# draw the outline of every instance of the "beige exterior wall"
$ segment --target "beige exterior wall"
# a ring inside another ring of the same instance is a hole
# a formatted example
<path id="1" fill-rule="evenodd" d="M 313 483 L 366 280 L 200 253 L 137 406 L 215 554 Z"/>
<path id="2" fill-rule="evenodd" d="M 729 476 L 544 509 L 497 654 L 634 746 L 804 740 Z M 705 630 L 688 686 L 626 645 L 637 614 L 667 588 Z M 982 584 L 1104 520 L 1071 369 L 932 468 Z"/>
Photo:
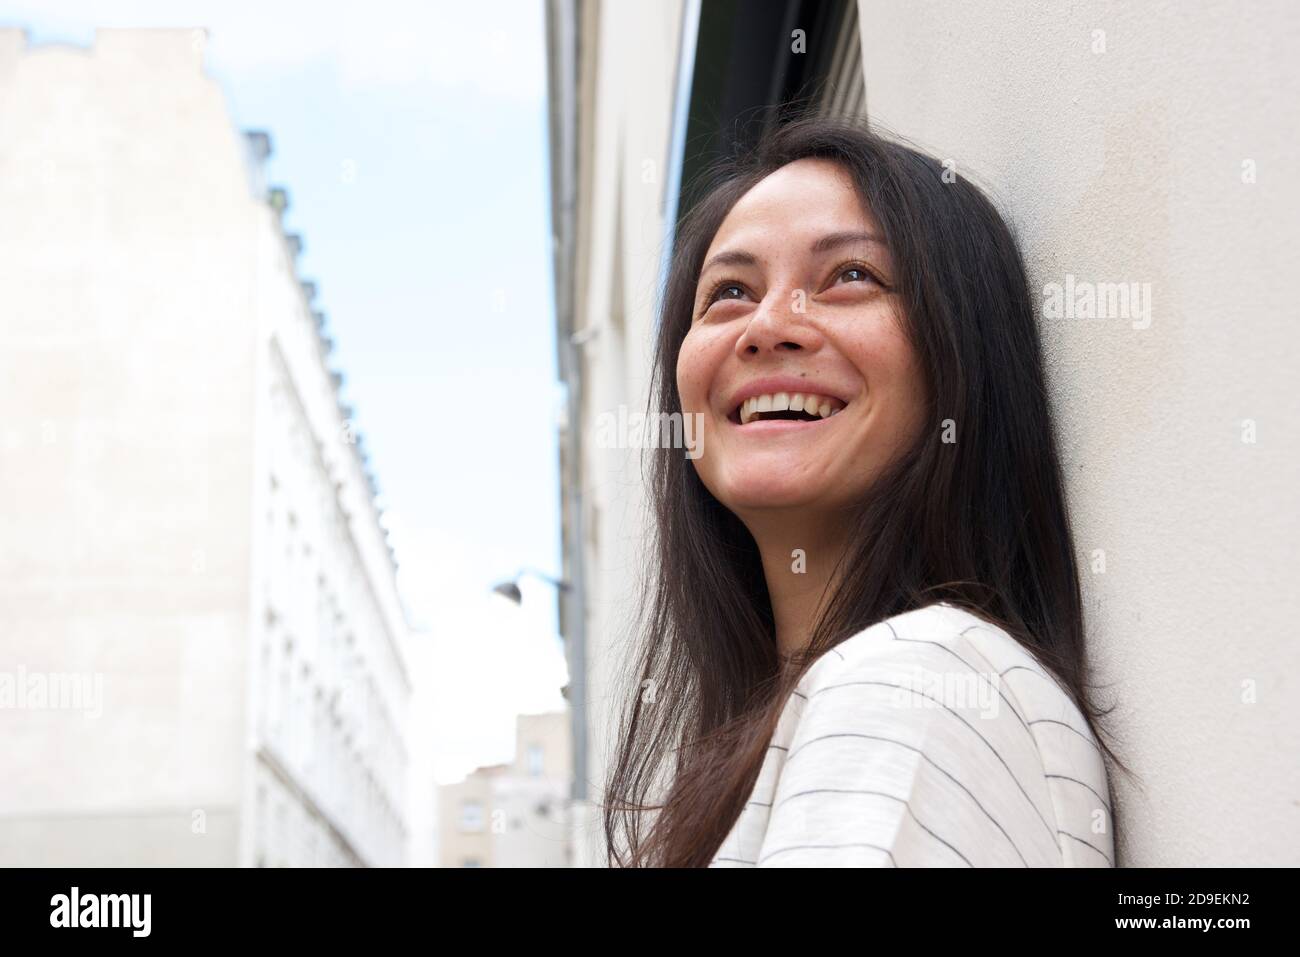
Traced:
<path id="1" fill-rule="evenodd" d="M 565 711 L 520 716 L 516 723 L 516 755 L 509 774 L 500 776 L 493 782 L 493 798 L 496 806 L 504 811 L 505 832 L 498 836 L 494 859 L 496 867 L 567 867 L 573 864 L 572 824 L 569 803 L 573 767 L 570 715 Z"/>
<path id="2" fill-rule="evenodd" d="M 402 858 L 407 677 L 398 644 L 406 638 L 390 560 L 281 225 L 262 194 L 218 87 L 202 73 L 202 31 L 100 30 L 93 49 L 27 48 L 21 31 L 0 29 L 0 404 L 7 410 L 0 437 L 0 706 L 6 683 L 87 678 L 97 707 L 50 708 L 28 698 L 0 708 L 0 864 L 101 865 L 401 863 Z"/>
<path id="3" fill-rule="evenodd" d="M 441 786 L 438 791 L 439 831 L 438 849 L 440 866 L 452 868 L 463 867 L 496 867 L 492 829 L 492 778 L 508 771 L 508 766 L 502 765 L 479 769 L 456 784 Z"/>
<path id="4" fill-rule="evenodd" d="M 1292 3 L 986 5 L 864 0 L 859 6 L 869 115 L 994 186 L 1022 236 L 1036 291 L 1071 274 L 1077 281 L 1151 283 L 1151 319 L 1043 320 L 1079 549 L 1083 555 L 1090 640 L 1104 681 L 1120 704 L 1111 723 L 1122 740 L 1121 756 L 1145 779 L 1145 794 L 1121 783 L 1121 865 L 1295 865 L 1300 863 L 1300 648 L 1293 634 L 1300 484 L 1300 395 L 1295 388 L 1296 302 L 1288 282 L 1300 244 L 1300 182 L 1292 173 L 1300 135 L 1293 113 L 1300 98 L 1300 8 Z"/>
<path id="5" fill-rule="evenodd" d="M 569 809 L 572 769 L 571 721 L 567 711 L 519 716 L 516 723 L 516 755 L 511 764 L 490 766 L 477 770 L 463 781 L 439 788 L 439 860 L 442 867 L 565 867 L 573 865 L 573 823 Z"/>

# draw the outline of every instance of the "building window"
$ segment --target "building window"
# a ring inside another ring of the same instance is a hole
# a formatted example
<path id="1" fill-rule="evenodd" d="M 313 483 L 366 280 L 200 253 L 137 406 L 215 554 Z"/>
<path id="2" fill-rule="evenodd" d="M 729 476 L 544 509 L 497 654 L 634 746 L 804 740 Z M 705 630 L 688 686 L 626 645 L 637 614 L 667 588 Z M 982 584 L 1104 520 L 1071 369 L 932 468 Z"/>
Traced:
<path id="1" fill-rule="evenodd" d="M 484 827 L 483 805 L 478 801 L 464 801 L 461 806 L 461 831 L 481 831 Z"/>
<path id="2" fill-rule="evenodd" d="M 527 766 L 529 775 L 535 777 L 541 776 L 543 772 L 543 746 L 536 744 L 531 744 L 527 750 Z"/>

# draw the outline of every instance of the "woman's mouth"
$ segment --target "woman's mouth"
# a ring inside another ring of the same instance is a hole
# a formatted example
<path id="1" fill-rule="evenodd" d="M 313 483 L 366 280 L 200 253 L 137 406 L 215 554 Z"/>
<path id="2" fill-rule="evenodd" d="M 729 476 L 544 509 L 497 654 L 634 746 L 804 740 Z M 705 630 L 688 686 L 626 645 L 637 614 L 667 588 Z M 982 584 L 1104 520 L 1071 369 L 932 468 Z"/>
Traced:
<path id="1" fill-rule="evenodd" d="M 791 393 L 781 392 L 754 396 L 743 401 L 728 417 L 733 424 L 744 427 L 756 422 L 783 421 L 791 423 L 812 424 L 828 418 L 845 408 L 846 404 L 837 398 L 811 393 Z"/>

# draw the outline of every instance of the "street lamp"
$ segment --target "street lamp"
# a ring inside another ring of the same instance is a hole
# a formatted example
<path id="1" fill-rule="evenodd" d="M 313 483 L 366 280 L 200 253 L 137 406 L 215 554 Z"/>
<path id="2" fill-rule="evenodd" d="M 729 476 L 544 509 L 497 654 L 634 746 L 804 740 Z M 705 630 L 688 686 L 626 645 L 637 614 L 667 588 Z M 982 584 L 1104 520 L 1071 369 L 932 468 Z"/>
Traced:
<path id="1" fill-rule="evenodd" d="M 506 598 L 516 604 L 522 604 L 522 594 L 518 586 L 518 580 L 526 574 L 539 578 L 554 586 L 561 591 L 568 591 L 572 587 L 569 582 L 558 579 L 531 568 L 522 568 L 511 578 L 493 586 L 492 591 Z"/>

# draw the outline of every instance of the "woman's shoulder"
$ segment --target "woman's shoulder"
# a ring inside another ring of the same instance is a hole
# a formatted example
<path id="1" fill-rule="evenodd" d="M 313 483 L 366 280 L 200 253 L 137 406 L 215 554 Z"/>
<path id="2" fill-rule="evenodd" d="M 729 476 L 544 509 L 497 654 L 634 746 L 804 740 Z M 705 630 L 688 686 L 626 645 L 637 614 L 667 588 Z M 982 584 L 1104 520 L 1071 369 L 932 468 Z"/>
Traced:
<path id="1" fill-rule="evenodd" d="M 948 604 L 936 604 L 893 616 L 850 637 L 818 658 L 804 675 L 776 743 L 785 750 L 773 808 L 785 808 L 778 832 L 764 848 L 865 841 L 887 850 L 895 864 L 929 862 L 955 856 L 969 863 L 1102 864 L 1111 862 L 1105 771 L 1087 725 L 1064 689 L 1014 636 L 974 613 Z M 860 801 L 883 800 L 888 827 L 864 837 Z M 1105 823 L 1101 833 L 1094 829 L 1099 815 Z"/>
<path id="2" fill-rule="evenodd" d="M 854 634 L 819 657 L 803 676 L 798 689 L 807 697 L 829 686 L 857 682 L 892 685 L 900 691 L 909 690 L 947 700 L 995 697 L 1010 706 L 1010 713 L 1025 723 L 1039 719 L 1063 723 L 1095 743 L 1086 721 L 1060 680 L 1039 661 L 1030 649 L 1002 628 L 971 611 L 946 603 L 937 603 L 893 616 Z"/>
<path id="3" fill-rule="evenodd" d="M 937 603 L 888 618 L 848 638 L 819 657 L 803 676 L 798 689 L 805 698 L 817 696 L 826 688 L 865 684 L 892 688 L 895 700 L 931 699 L 935 706 L 957 714 L 977 709 L 984 725 L 989 714 L 1001 714 L 1002 720 L 1030 731 L 1032 740 L 1056 749 L 1059 734 L 1097 750 L 1097 741 L 1076 702 L 1058 678 L 1038 660 L 1031 650 L 1004 629 L 971 611 L 946 603 Z"/>
<path id="4" fill-rule="evenodd" d="M 966 609 L 942 601 L 890 617 L 851 636 L 821 655 L 810 667 L 805 677 L 812 685 L 822 676 L 885 663 L 941 664 L 946 670 L 963 663 L 974 668 L 993 668 L 1000 672 L 1007 668 L 1021 668 L 1038 672 L 1046 679 L 1053 680 L 1028 649 L 1002 628 Z"/>

